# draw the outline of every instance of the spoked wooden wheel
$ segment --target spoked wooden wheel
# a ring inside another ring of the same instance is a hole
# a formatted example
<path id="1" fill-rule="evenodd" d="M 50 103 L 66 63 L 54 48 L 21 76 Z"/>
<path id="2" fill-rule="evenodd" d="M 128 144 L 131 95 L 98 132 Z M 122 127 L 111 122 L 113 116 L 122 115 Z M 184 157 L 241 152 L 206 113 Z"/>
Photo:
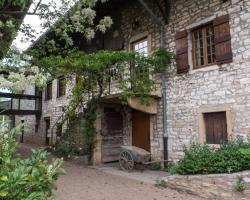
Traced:
<path id="1" fill-rule="evenodd" d="M 127 171 L 131 171 L 134 167 L 134 160 L 132 154 L 128 151 L 124 151 L 122 152 L 121 152 L 119 160 L 119 163 L 122 170 Z"/>

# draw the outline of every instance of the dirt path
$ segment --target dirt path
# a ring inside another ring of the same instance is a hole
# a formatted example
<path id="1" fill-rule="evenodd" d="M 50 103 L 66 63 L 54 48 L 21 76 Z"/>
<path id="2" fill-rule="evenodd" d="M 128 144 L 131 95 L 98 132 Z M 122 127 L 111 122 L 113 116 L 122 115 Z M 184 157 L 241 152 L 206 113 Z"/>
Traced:
<path id="1" fill-rule="evenodd" d="M 70 163 L 65 162 L 65 168 L 67 172 L 67 175 L 61 177 L 58 182 L 58 189 L 56 193 L 57 200 L 173 200 L 197 200 L 201 198 L 190 195 L 165 188 L 157 188 L 151 184 L 144 183 L 119 176 L 114 175 L 98 170 L 75 165 Z"/>
<path id="2" fill-rule="evenodd" d="M 184 193 L 180 193 L 174 190 L 166 188 L 156 188 L 153 184 L 145 183 L 125 177 L 105 172 L 101 170 L 86 167 L 73 164 L 69 162 L 65 162 L 64 167 L 68 174 L 60 177 L 57 183 L 56 200 L 199 200 L 200 198 Z M 30 153 L 30 147 L 23 144 L 18 147 L 18 151 L 22 156 L 27 157 Z"/>

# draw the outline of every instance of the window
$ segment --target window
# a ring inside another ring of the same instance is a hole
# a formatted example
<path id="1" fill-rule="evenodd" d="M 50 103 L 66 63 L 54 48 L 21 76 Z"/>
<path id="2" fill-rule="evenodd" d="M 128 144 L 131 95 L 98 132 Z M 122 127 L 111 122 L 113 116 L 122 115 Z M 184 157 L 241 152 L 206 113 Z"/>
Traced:
<path id="1" fill-rule="evenodd" d="M 194 68 L 199 68 L 204 67 L 208 65 L 214 64 L 216 62 L 215 53 L 214 31 L 214 29 L 213 24 L 209 24 L 209 25 L 204 26 L 195 30 L 192 32 L 193 44 L 193 60 Z"/>
<path id="2" fill-rule="evenodd" d="M 120 76 L 119 78 L 118 70 L 117 66 L 113 65 L 112 65 L 109 70 L 111 71 L 109 71 L 110 73 L 110 81 L 117 80 L 119 80 Z"/>
<path id="3" fill-rule="evenodd" d="M 226 112 L 214 112 L 210 113 L 204 113 L 205 131 L 206 143 L 211 144 L 219 144 L 223 141 L 227 140 L 228 139 L 227 126 L 227 121 Z"/>
<path id="4" fill-rule="evenodd" d="M 145 56 L 148 56 L 148 38 L 146 38 L 148 37 L 144 38 L 138 41 L 133 43 L 132 46 L 133 44 L 133 49 L 134 51 L 139 53 Z"/>
<path id="5" fill-rule="evenodd" d="M 50 144 L 50 118 L 46 118 L 44 119 L 45 123 L 45 144 L 48 145 Z"/>
<path id="6" fill-rule="evenodd" d="M 148 37 L 145 37 L 141 39 L 133 43 L 132 42 L 133 51 L 134 51 L 146 57 L 148 56 L 149 50 L 148 41 Z M 142 76 L 142 74 L 146 74 L 142 71 L 143 69 L 141 67 L 139 70 L 137 66 L 134 66 L 134 72 L 137 78 L 138 77 Z M 147 70 L 147 71 L 144 71 L 147 72 L 149 71 L 147 69 L 145 69 L 143 70 Z"/>
<path id="7" fill-rule="evenodd" d="M 189 70 L 191 62 L 189 59 L 189 38 L 191 38 L 192 45 L 192 63 L 193 69 L 197 69 L 205 67 L 211 65 L 215 64 L 220 65 L 227 63 L 231 63 L 233 60 L 233 56 L 231 44 L 230 21 L 230 15 L 224 15 L 216 18 L 211 22 L 207 23 L 204 25 L 194 29 L 190 31 L 190 36 L 188 30 L 182 30 L 176 33 L 175 37 L 176 43 L 176 60 L 177 72 L 178 74 L 187 73 Z"/>
<path id="8" fill-rule="evenodd" d="M 61 137 L 62 136 L 63 128 L 61 124 L 59 125 L 57 125 L 56 131 L 56 135 L 57 137 Z"/>
<path id="9" fill-rule="evenodd" d="M 48 82 L 46 87 L 45 96 L 45 100 L 49 100 L 52 99 L 52 82 Z"/>
<path id="10" fill-rule="evenodd" d="M 65 95 L 66 91 L 66 81 L 64 77 L 61 77 L 59 78 L 58 79 L 57 93 L 57 97 L 61 97 Z"/>

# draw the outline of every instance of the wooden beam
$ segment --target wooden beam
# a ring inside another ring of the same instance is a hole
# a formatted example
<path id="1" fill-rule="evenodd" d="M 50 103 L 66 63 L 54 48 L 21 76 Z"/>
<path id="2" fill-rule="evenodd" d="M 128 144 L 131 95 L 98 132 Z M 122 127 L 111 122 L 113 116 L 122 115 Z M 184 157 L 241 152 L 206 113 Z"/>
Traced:
<path id="1" fill-rule="evenodd" d="M 6 110 L 0 109 L 0 114 L 3 115 L 41 115 L 41 111 L 35 110 Z"/>
<path id="2" fill-rule="evenodd" d="M 32 95 L 20 94 L 8 93 L 4 93 L 0 92 L 0 97 L 9 98 L 25 99 L 41 99 L 41 96 Z"/>

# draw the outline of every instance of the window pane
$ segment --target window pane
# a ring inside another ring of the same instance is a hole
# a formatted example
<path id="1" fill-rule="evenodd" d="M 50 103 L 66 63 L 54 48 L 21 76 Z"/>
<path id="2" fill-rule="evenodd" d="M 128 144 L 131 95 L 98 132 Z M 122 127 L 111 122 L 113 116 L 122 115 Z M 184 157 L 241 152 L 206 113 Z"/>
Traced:
<path id="1" fill-rule="evenodd" d="M 194 32 L 194 38 L 195 50 L 195 54 L 196 66 L 200 66 L 204 65 L 204 60 L 203 45 L 203 37 L 202 39 L 203 35 L 202 30 L 199 30 Z"/>
<path id="2" fill-rule="evenodd" d="M 58 97 L 64 96 L 66 92 L 66 82 L 65 78 L 60 78 L 58 81 Z"/>
<path id="3" fill-rule="evenodd" d="M 214 63 L 215 61 L 215 53 L 214 34 L 214 30 L 212 25 L 211 24 L 209 25 L 194 31 L 193 33 L 194 43 L 194 58 L 195 66 L 198 67 L 199 67 Z"/>
<path id="4" fill-rule="evenodd" d="M 46 93 L 46 98 L 47 100 L 52 99 L 52 82 L 50 82 L 47 84 Z"/>
<path id="5" fill-rule="evenodd" d="M 215 62 L 215 51 L 214 36 L 214 31 L 212 26 L 210 26 L 206 28 L 206 34 L 207 50 L 208 60 L 208 64 L 210 64 Z"/>
<path id="6" fill-rule="evenodd" d="M 134 45 L 134 51 L 139 53 L 145 56 L 149 55 L 148 54 L 148 42 L 147 40 L 143 40 L 141 41 L 140 41 L 135 44 Z"/>

